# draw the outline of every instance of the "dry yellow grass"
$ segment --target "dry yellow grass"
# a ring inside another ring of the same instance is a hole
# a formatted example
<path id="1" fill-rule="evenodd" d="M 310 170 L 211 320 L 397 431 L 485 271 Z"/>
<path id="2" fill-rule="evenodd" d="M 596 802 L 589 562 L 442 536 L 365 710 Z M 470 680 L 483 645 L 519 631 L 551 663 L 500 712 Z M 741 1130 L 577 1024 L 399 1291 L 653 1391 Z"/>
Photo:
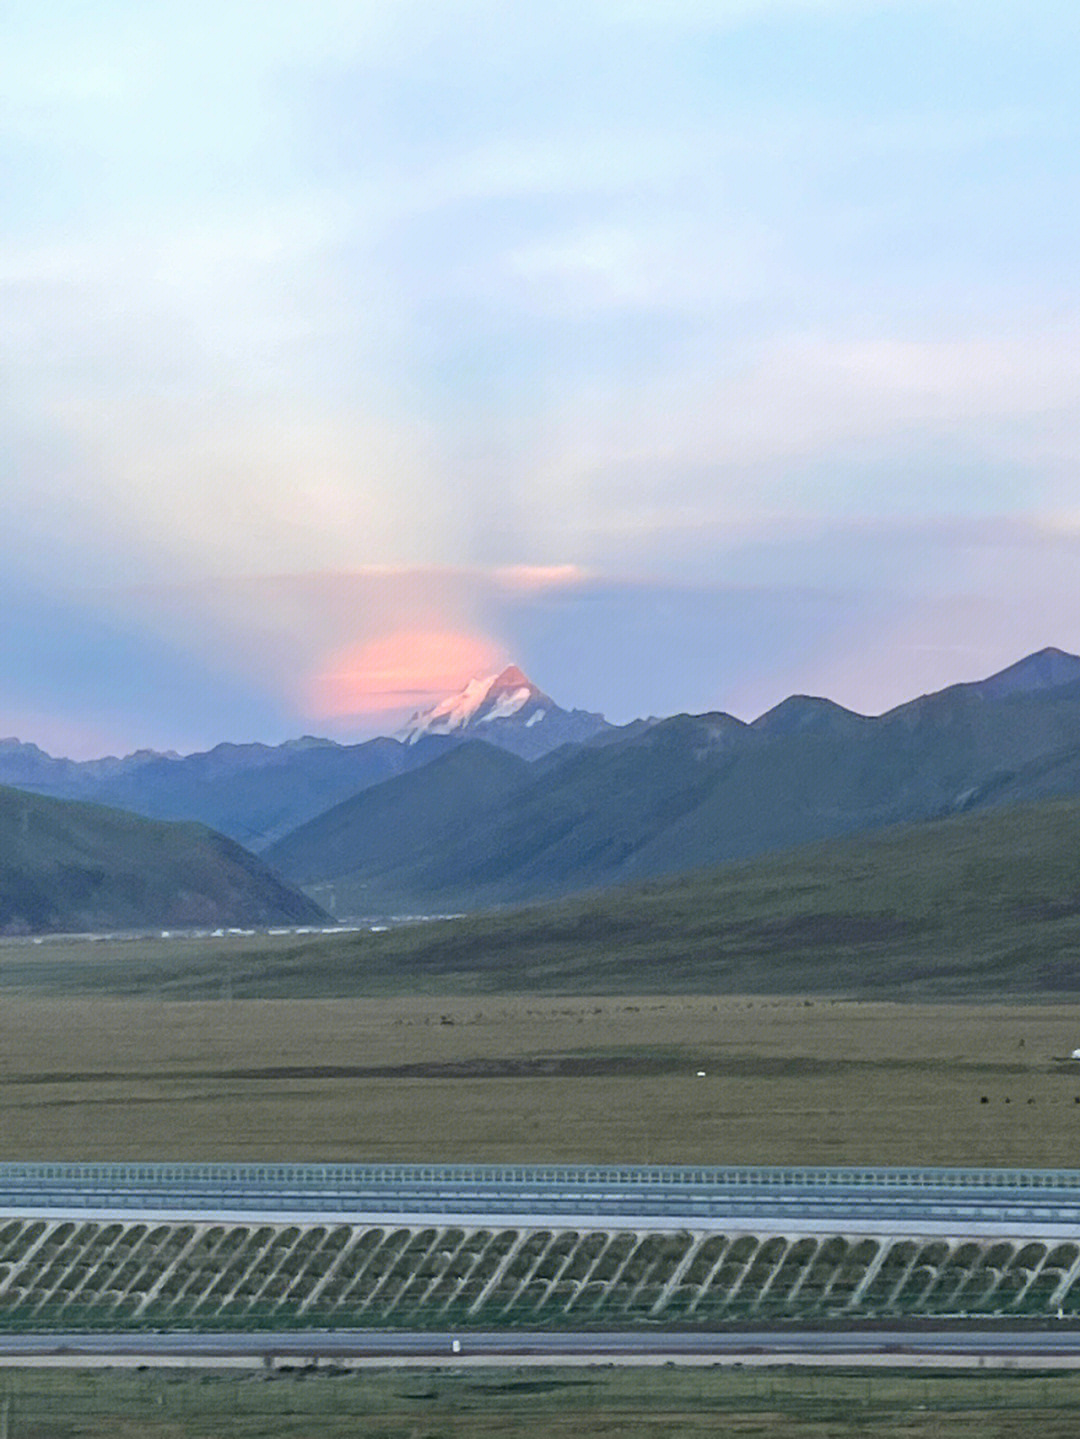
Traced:
<path id="1" fill-rule="evenodd" d="M 1080 1040 L 1080 1005 L 1034 1007 L 918 1005 L 754 997 L 518 998 L 165 1002 L 8 996 L 0 1009 L 0 1158 L 573 1161 L 729 1163 L 913 1163 L 1071 1166 L 1080 1164 L 1080 1067 L 1059 1062 Z"/>

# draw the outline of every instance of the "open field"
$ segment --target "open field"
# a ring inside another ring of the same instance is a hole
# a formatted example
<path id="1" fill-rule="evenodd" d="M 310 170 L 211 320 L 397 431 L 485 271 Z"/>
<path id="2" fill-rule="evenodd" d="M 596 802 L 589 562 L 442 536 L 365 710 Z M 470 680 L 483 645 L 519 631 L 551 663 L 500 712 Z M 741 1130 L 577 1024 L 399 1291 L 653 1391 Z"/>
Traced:
<path id="1" fill-rule="evenodd" d="M 885 1439 L 1015 1439 L 1073 1439 L 1080 1425 L 1080 1376 L 1073 1374 L 966 1372 L 943 1374 L 777 1370 L 596 1368 L 580 1370 L 361 1371 L 225 1372 L 10 1370 L 0 1375 L 0 1414 L 5 1414 L 9 1439 L 288 1439 L 471 1439 L 533 1439 L 538 1432 L 555 1439 L 667 1439 L 676 1434 L 694 1439 L 736 1436 L 742 1439 L 845 1439 L 870 1433 Z"/>
<path id="2" fill-rule="evenodd" d="M 1056 1059 L 1080 1043 L 1080 1005 L 903 1005 L 797 998 L 658 996 L 554 999 L 528 996 L 280 1002 L 241 1000 L 192 1003 L 43 997 L 7 997 L 0 1009 L 0 1157 L 8 1159 L 217 1159 L 939 1164 L 1070 1166 L 1080 1165 L 1080 1067 Z"/>

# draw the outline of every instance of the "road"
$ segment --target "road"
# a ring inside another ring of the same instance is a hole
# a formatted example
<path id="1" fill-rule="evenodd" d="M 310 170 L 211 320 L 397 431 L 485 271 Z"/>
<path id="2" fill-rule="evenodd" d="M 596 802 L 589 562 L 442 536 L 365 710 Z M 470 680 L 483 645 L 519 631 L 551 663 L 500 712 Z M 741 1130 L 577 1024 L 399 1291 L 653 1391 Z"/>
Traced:
<path id="1" fill-rule="evenodd" d="M 636 1363 L 659 1362 L 830 1362 L 840 1365 L 883 1361 L 960 1363 L 988 1360 L 1017 1365 L 1057 1361 L 1080 1367 L 1080 1330 L 1007 1331 L 973 1328 L 917 1332 L 904 1330 L 786 1332 L 750 1330 L 718 1334 L 615 1332 L 605 1333 L 463 1332 L 457 1340 L 449 1333 L 387 1331 L 207 1334 L 57 1334 L 0 1336 L 0 1363 L 67 1362 L 223 1362 L 245 1360 L 256 1363 L 380 1361 L 391 1362 Z"/>
<path id="2" fill-rule="evenodd" d="M 1080 1171 L 776 1169 L 675 1167 L 259 1165 L 57 1165 L 0 1163 L 0 1216 L 225 1220 L 229 1221 L 482 1224 L 486 1226 L 704 1228 L 735 1224 L 785 1233 L 950 1234 L 1073 1238 L 1080 1230 Z"/>

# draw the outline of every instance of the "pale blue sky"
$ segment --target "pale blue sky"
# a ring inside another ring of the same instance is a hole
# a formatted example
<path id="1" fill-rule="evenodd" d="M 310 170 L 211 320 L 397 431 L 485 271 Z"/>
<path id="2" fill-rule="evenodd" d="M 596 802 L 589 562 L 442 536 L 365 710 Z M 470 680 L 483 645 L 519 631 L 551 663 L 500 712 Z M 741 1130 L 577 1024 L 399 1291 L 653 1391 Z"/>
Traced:
<path id="1" fill-rule="evenodd" d="M 613 718 L 722 706 L 748 717 L 793 690 L 816 691 L 873 711 L 927 688 L 986 672 L 1046 643 L 1080 650 L 1077 295 L 1080 11 L 1072 4 L 981 0 L 594 0 L 538 6 L 482 0 L 14 3 L 0 16 L 0 462 L 0 730 L 73 752 L 385 728 L 392 717 L 369 657 L 397 633 L 467 635 L 463 656 L 515 659 L 563 703 L 603 709 Z M 319 677 L 346 664 L 371 718 L 325 714 Z"/>

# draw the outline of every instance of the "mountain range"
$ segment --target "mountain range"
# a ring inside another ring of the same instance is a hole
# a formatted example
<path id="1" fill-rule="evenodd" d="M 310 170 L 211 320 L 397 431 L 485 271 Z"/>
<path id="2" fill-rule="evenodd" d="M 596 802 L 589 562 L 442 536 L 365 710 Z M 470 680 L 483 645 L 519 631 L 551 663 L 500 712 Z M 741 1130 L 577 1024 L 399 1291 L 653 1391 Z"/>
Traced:
<path id="1" fill-rule="evenodd" d="M 380 737 L 358 744 L 341 744 L 329 739 L 307 736 L 278 745 L 221 743 L 209 751 L 187 755 L 141 750 L 128 756 L 79 761 L 50 756 L 35 744 L 0 738 L 0 782 L 36 793 L 116 807 L 154 819 L 201 821 L 258 853 L 306 821 L 367 788 L 419 768 L 466 739 L 480 735 L 488 743 L 532 759 L 568 743 L 578 743 L 617 729 L 598 715 L 562 709 L 513 666 L 499 674 L 472 682 L 458 695 L 414 716 L 397 737 Z"/>
<path id="2" fill-rule="evenodd" d="M 1080 792 L 1080 658 L 1045 650 L 984 681 L 954 686 L 870 719 L 818 698 L 796 695 L 749 724 L 725 714 L 683 715 L 597 736 L 592 743 L 561 747 L 535 762 L 514 764 L 487 745 L 459 745 L 413 775 L 386 781 L 306 823 L 266 850 L 266 860 L 341 915 L 420 906 L 447 908 L 513 903 L 670 874 L 811 842 L 1005 804 Z"/>
<path id="3" fill-rule="evenodd" d="M 28 790 L 101 802 L 156 818 L 200 820 L 260 851 L 266 863 L 338 917 L 514 904 L 673 874 L 820 841 L 985 809 L 1080 794 L 1080 658 L 1049 648 L 981 681 L 953 686 L 870 718 L 819 697 L 794 695 L 749 723 L 720 712 L 610 725 L 599 715 L 559 707 L 515 666 L 467 686 L 460 694 L 413 716 L 399 735 L 346 746 L 312 736 L 283 745 L 227 745 L 186 757 L 149 753 L 80 763 L 52 758 L 30 744 L 0 741 L 0 780 Z"/>

